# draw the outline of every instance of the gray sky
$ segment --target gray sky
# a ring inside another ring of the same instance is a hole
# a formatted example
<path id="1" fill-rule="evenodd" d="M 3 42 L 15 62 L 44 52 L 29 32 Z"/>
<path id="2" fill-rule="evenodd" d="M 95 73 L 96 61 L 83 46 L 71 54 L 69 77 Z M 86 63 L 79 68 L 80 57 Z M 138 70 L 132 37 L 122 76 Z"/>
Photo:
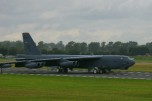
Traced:
<path id="1" fill-rule="evenodd" d="M 62 41 L 66 43 L 70 41 L 83 42 L 88 42 L 95 41 L 100 42 L 107 41 L 105 42 L 114 41 L 120 41 L 125 42 L 132 41 L 136 41 L 140 44 L 144 44 L 148 42 L 152 42 L 152 0 L 0 0 L 0 41 L 9 40 L 13 41 L 16 40 L 22 40 L 21 32 L 29 32 L 32 36 L 36 42 L 42 41 L 47 42 L 55 42 Z"/>

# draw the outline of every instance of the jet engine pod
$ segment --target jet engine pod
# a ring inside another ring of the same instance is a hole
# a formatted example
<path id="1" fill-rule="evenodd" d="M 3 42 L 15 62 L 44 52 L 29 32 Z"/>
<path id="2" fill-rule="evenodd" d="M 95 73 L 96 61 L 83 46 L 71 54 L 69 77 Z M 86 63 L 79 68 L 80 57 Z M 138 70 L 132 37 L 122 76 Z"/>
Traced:
<path id="1" fill-rule="evenodd" d="M 40 68 L 44 66 L 44 63 L 42 62 L 28 62 L 30 63 L 26 63 L 25 66 L 27 68 Z"/>
<path id="2" fill-rule="evenodd" d="M 76 61 L 64 61 L 66 62 L 61 62 L 60 65 L 62 67 L 76 67 L 80 64 Z"/>
<path id="3" fill-rule="evenodd" d="M 13 65 L 9 64 L 2 64 L 0 67 L 3 68 L 9 68 Z"/>

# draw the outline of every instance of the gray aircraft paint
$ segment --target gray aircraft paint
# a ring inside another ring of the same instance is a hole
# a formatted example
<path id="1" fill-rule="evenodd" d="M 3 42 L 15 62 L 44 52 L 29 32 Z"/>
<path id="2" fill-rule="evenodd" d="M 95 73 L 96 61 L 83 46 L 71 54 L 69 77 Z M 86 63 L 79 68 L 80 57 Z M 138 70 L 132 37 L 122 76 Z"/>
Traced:
<path id="1" fill-rule="evenodd" d="M 121 55 L 63 55 L 65 54 L 57 55 L 45 55 L 41 54 L 39 50 L 37 48 L 35 43 L 29 33 L 23 33 L 23 41 L 25 50 L 25 54 L 16 55 L 18 56 L 16 60 L 18 61 L 14 62 L 16 67 L 41 68 L 39 67 L 48 66 L 55 66 L 60 68 L 61 72 L 68 72 L 67 71 L 68 68 L 72 70 L 74 68 L 76 68 L 97 69 L 98 73 L 100 71 L 104 71 L 114 69 L 127 69 L 131 66 L 135 64 L 134 60 L 131 58 L 127 56 Z M 2 65 L 1 66 L 2 68 Z M 62 70 L 63 68 L 63 71 Z"/>

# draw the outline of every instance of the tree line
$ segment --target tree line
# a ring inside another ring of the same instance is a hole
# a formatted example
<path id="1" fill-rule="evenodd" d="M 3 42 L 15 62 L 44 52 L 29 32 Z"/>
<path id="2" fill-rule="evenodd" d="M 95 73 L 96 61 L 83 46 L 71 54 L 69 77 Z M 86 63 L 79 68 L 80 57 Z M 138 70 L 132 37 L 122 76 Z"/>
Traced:
<path id="1" fill-rule="evenodd" d="M 126 43 L 118 41 L 116 42 L 96 42 L 92 42 L 88 43 L 84 42 L 77 42 L 71 41 L 66 44 L 63 44 L 62 40 L 57 43 L 46 43 L 42 41 L 41 41 L 37 43 L 39 44 L 37 45 L 42 54 L 76 54 L 85 55 L 89 54 L 100 55 L 127 55 L 131 56 L 140 55 L 152 55 L 152 42 L 147 43 L 144 45 L 140 45 L 136 42 L 133 41 L 125 42 Z M 7 55 L 13 55 L 20 54 L 24 54 L 24 49 L 23 42 L 21 41 L 2 41 L 4 42 L 0 42 L 0 54 Z"/>

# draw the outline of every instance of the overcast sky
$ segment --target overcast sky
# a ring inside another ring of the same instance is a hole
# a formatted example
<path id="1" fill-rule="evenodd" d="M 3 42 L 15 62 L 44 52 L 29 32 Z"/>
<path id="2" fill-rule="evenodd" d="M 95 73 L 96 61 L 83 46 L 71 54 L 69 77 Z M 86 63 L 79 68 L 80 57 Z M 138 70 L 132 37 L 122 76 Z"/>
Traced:
<path id="1" fill-rule="evenodd" d="M 140 44 L 144 44 L 148 42 L 152 42 L 152 0 L 0 0 L 0 41 L 9 40 L 11 41 L 22 40 L 21 33 L 25 32 L 29 32 L 32 36 L 36 42 L 42 41 L 47 42 L 55 42 L 62 41 L 66 43 L 70 41 L 83 42 L 93 42 L 91 41 L 99 42 L 120 41 L 125 42 L 132 41 L 136 41 Z"/>

